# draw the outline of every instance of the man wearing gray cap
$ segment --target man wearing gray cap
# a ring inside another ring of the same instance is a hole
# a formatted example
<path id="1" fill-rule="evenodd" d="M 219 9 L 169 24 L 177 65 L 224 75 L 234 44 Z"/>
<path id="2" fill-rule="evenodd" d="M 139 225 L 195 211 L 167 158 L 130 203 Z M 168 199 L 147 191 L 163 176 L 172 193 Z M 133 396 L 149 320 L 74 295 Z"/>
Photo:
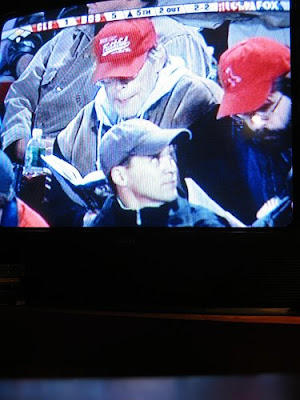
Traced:
<path id="1" fill-rule="evenodd" d="M 89 226 L 155 226 L 178 227 L 190 226 L 209 227 L 225 227 L 230 225 L 225 220 L 204 207 L 191 204 L 184 198 L 180 196 L 178 186 L 179 180 L 176 160 L 175 147 L 181 140 L 190 138 L 191 134 L 188 129 L 163 129 L 148 120 L 140 119 L 130 119 L 112 127 L 103 138 L 100 151 L 101 166 L 115 193 L 106 199 L 102 208 L 93 221 Z"/>

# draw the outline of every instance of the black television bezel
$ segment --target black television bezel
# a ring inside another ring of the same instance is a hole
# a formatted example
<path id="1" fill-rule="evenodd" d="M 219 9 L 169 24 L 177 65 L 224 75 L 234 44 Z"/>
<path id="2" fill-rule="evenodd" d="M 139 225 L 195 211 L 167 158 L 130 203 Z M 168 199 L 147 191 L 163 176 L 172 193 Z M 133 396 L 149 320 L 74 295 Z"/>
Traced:
<path id="1" fill-rule="evenodd" d="M 25 265 L 26 291 L 29 303 L 36 305 L 52 305 L 103 309 L 151 311 L 166 310 L 170 311 L 199 312 L 216 308 L 245 308 L 254 307 L 258 310 L 264 308 L 288 308 L 297 312 L 300 308 L 300 252 L 299 248 L 300 228 L 297 200 L 297 150 L 296 146 L 299 108 L 297 73 L 299 62 L 296 49 L 299 39 L 296 27 L 297 3 L 292 0 L 291 5 L 293 125 L 294 185 L 294 219 L 291 225 L 283 228 L 180 229 L 146 228 L 140 229 L 124 228 L 102 229 L 72 228 L 24 229 L 12 228 L 1 231 L 1 254 L 0 263 L 19 263 Z M 1 4 L 1 22 L 16 16 L 41 11 L 41 4 L 35 0 L 30 0 L 20 5 Z M 50 4 L 52 9 L 70 6 L 75 1 L 56 0 Z M 104 290 L 103 279 L 107 286 L 101 296 L 97 296 L 97 280 L 102 282 L 100 286 Z M 166 286 L 157 285 L 160 279 Z M 102 243 L 94 247 L 94 241 Z M 43 8 L 51 9 L 49 3 Z"/>

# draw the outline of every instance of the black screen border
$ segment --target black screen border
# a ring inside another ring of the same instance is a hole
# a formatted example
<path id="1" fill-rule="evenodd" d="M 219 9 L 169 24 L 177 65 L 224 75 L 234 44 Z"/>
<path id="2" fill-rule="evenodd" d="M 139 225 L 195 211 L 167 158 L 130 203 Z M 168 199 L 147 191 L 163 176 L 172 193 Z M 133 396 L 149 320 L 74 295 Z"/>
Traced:
<path id="1" fill-rule="evenodd" d="M 297 139 L 299 107 L 299 85 L 297 81 L 297 72 L 299 68 L 299 57 L 297 53 L 299 38 L 296 23 L 297 10 L 296 1 L 291 1 L 291 8 L 293 127 L 294 183 L 294 221 L 289 227 L 260 229 L 252 228 L 163 229 L 153 228 L 133 229 L 129 228 L 97 229 L 80 228 L 20 229 L 11 228 L 0 231 L 1 245 L 1 259 L 3 263 L 23 263 L 27 269 L 27 286 L 29 302 L 40 305 L 74 306 L 124 310 L 135 309 L 151 311 L 161 309 L 194 311 L 206 307 L 289 307 L 297 311 L 300 306 L 300 252 L 299 248 L 300 228 L 297 191 L 298 173 L 298 158 Z M 34 0 L 29 0 L 14 9 L 14 5 L 7 3 L 1 5 L 1 22 L 19 15 L 41 11 L 41 3 Z M 109 286 L 103 293 L 110 296 L 97 296 L 97 280 L 108 279 Z M 56 0 L 51 3 L 51 9 L 70 6 L 73 2 Z M 157 279 L 169 282 L 171 286 L 157 290 Z M 121 282 L 124 277 L 124 266 L 129 267 L 128 280 Z M 142 285 L 146 283 L 147 291 L 137 287 L 139 277 Z M 193 279 L 199 279 L 201 283 L 199 293 Z M 101 247 L 92 248 L 95 241 L 101 242 Z M 104 275 L 99 272 L 99 266 L 105 265 Z M 190 294 L 189 281 L 195 293 Z M 49 4 L 44 6 L 49 10 Z"/>

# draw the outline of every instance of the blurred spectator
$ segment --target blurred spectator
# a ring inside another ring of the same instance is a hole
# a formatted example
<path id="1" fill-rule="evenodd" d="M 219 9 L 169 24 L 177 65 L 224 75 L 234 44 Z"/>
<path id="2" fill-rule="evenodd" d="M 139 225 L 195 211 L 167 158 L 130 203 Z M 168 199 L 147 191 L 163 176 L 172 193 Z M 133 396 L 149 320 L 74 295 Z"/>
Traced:
<path id="1" fill-rule="evenodd" d="M 44 41 L 41 35 L 37 33 L 32 33 L 25 37 L 19 36 L 12 40 L 8 38 L 0 41 L 0 117 L 2 121 L 5 111 L 4 104 L 4 100 L 10 86 L 22 73 L 26 68 L 32 59 L 34 55 L 42 45 Z M 3 34 L 9 30 L 20 26 L 37 22 L 44 21 L 44 13 L 36 13 L 29 17 L 21 17 L 10 20 L 3 26 Z"/>
<path id="2" fill-rule="evenodd" d="M 23 163 L 26 144 L 30 140 L 32 128 L 42 128 L 44 138 L 53 139 L 67 124 L 77 114 L 79 110 L 93 98 L 96 92 L 94 85 L 90 84 L 93 68 L 93 62 L 91 52 L 91 43 L 94 36 L 95 28 L 94 24 L 65 29 L 55 36 L 43 46 L 39 50 L 20 78 L 13 83 L 10 88 L 5 100 L 6 109 L 1 130 L 2 142 L 2 147 L 10 157 L 12 161 Z"/>
<path id="3" fill-rule="evenodd" d="M 8 156 L 0 149 L 0 177 L 1 175 L 0 184 L 0 226 L 5 227 L 49 227 L 48 223 L 35 211 L 20 199 L 16 197 L 14 190 L 14 180 L 15 178 L 12 164 Z"/>
<path id="4" fill-rule="evenodd" d="M 251 37 L 266 37 L 274 40 L 286 46 L 290 47 L 291 42 L 290 13 L 282 11 L 267 12 L 269 13 L 255 12 L 249 13 L 245 15 L 240 14 L 239 18 L 232 19 L 229 25 L 228 34 L 228 47 L 232 47 L 238 43 Z"/>
<path id="5" fill-rule="evenodd" d="M 10 76 L 17 79 L 26 68 L 36 52 L 44 43 L 41 33 L 31 33 L 25 37 L 21 36 L 18 36 L 12 40 L 10 39 L 5 39 L 1 41 L 1 51 L 0 74 L 2 76 Z M 44 14 L 45 13 L 42 12 L 33 14 L 28 17 L 21 17 L 8 21 L 4 26 L 3 33 L 11 29 L 36 23 L 45 21 Z"/>

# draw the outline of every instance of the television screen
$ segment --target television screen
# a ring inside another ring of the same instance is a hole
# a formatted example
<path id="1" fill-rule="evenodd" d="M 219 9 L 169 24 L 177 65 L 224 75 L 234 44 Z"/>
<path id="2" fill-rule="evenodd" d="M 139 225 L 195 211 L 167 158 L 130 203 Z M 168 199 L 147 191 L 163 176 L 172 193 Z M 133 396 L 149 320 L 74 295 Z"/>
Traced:
<path id="1" fill-rule="evenodd" d="M 1 42 L 1 138 L 2 150 L 9 156 L 15 171 L 15 192 L 25 211 L 30 207 L 43 217 L 44 221 L 33 218 L 32 226 L 80 226 L 97 227 L 116 226 L 219 227 L 281 227 L 291 225 L 293 218 L 292 180 L 291 80 L 289 2 L 215 2 L 156 5 L 141 1 L 140 8 L 110 11 L 105 1 L 48 12 L 41 12 L 8 20 L 3 26 Z M 4 215 L 2 225 L 9 224 Z"/>
<path id="2" fill-rule="evenodd" d="M 163 292 L 167 304 L 181 293 L 191 305 L 199 304 L 199 276 L 201 290 L 218 305 L 225 305 L 224 296 L 234 305 L 248 304 L 257 306 L 290 303 L 286 291 L 277 302 L 272 296 L 285 268 L 284 280 L 298 285 L 295 257 L 296 208 L 294 197 L 294 135 L 295 127 L 294 42 L 290 19 L 291 1 L 141 1 L 105 1 L 41 9 L 40 5 L 31 13 L 9 15 L 3 20 L 1 38 L 1 83 L 0 224 L 7 243 L 19 243 L 22 253 L 5 252 L 5 262 L 10 258 L 39 265 L 37 248 L 31 249 L 34 242 L 44 247 L 43 258 L 60 263 L 61 293 L 70 276 L 78 278 L 101 260 L 108 259 L 96 274 L 105 274 L 103 283 L 118 280 L 116 292 L 125 292 L 133 305 L 135 293 L 151 293 L 151 303 L 155 297 L 153 289 Z M 183 263 L 170 279 L 170 268 L 181 258 L 188 260 L 189 268 L 182 274 Z M 80 259 L 89 266 L 70 273 L 70 268 Z M 136 288 L 131 297 L 123 287 L 125 282 Z M 118 265 L 118 271 L 108 272 L 109 264 Z M 46 282 L 49 277 L 43 268 L 39 273 Z M 119 264 L 132 266 L 125 273 Z M 289 273 L 286 268 L 286 259 L 291 260 Z M 58 276 L 52 275 L 57 284 Z"/>

